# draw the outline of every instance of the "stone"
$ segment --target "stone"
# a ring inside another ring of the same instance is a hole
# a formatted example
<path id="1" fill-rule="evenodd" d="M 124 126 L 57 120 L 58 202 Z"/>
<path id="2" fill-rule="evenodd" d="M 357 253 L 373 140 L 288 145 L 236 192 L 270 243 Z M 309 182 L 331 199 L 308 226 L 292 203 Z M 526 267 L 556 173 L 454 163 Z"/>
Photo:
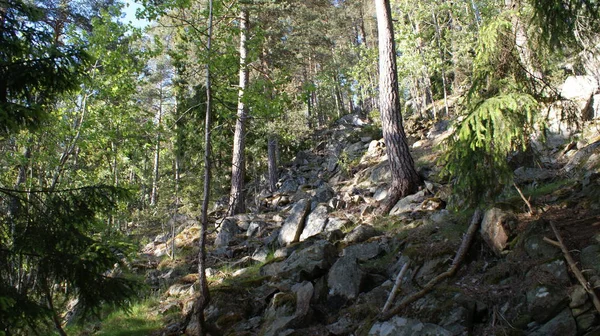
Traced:
<path id="1" fill-rule="evenodd" d="M 586 331 L 592 327 L 592 326 L 596 325 L 598 320 L 594 311 L 590 311 L 590 312 L 585 313 L 575 318 L 576 320 L 577 329 L 581 332 Z"/>
<path id="2" fill-rule="evenodd" d="M 576 323 L 574 319 L 571 314 L 569 309 L 564 309 L 557 315 L 549 321 L 543 325 L 537 330 L 529 334 L 531 336 L 575 336 L 577 333 L 577 328 Z"/>
<path id="3" fill-rule="evenodd" d="M 310 210 L 310 202 L 306 199 L 302 199 L 295 204 L 291 210 L 290 214 L 284 223 L 279 234 L 278 242 L 282 245 L 287 245 L 294 242 L 298 241 L 303 230 L 305 221 L 307 215 Z"/>
<path id="4" fill-rule="evenodd" d="M 348 246 L 343 251 L 341 256 L 346 257 L 354 258 L 360 261 L 364 261 L 369 260 L 375 258 L 381 254 L 384 250 L 384 246 L 387 241 L 382 240 L 376 241 Z"/>
<path id="5" fill-rule="evenodd" d="M 405 213 L 409 213 L 420 208 L 420 204 L 425 200 L 426 192 L 424 189 L 414 194 L 409 195 L 399 200 L 394 207 L 393 207 L 388 215 L 395 216 Z"/>
<path id="6" fill-rule="evenodd" d="M 277 190 L 277 194 L 284 195 L 291 195 L 297 191 L 299 186 L 298 182 L 294 179 L 287 179 L 282 183 L 281 187 Z"/>
<path id="7" fill-rule="evenodd" d="M 307 315 L 310 309 L 310 302 L 314 292 L 314 288 L 313 284 L 309 281 L 304 281 L 304 282 L 296 284 L 291 288 L 292 292 L 296 294 L 296 306 L 295 317 L 303 317 Z"/>
<path id="8" fill-rule="evenodd" d="M 580 285 L 575 285 L 571 290 L 569 295 L 570 299 L 569 307 L 574 308 L 579 307 L 584 305 L 588 299 L 588 295 L 584 288 Z"/>
<path id="9" fill-rule="evenodd" d="M 559 248 L 544 241 L 544 235 L 533 235 L 525 238 L 524 248 L 527 254 L 530 258 L 537 259 L 552 259 L 557 257 L 562 254 Z"/>
<path id="10" fill-rule="evenodd" d="M 555 171 L 549 169 L 539 168 L 533 168 L 519 167 L 514 171 L 515 179 L 516 184 L 526 184 L 534 182 L 541 182 L 549 180 L 555 178 L 557 174 Z"/>
<path id="11" fill-rule="evenodd" d="M 260 236 L 264 230 L 267 226 L 268 225 L 264 222 L 259 221 L 255 221 L 250 223 L 249 224 L 246 231 L 246 236 L 249 237 Z"/>
<path id="12" fill-rule="evenodd" d="M 336 335 L 345 335 L 349 334 L 356 329 L 355 322 L 350 319 L 350 318 L 346 316 L 343 316 L 334 323 L 327 325 L 327 329 L 331 334 Z"/>
<path id="13" fill-rule="evenodd" d="M 335 196 L 335 191 L 328 184 L 324 184 L 320 186 L 319 186 L 315 192 L 315 194 L 312 201 L 316 201 L 318 203 L 325 203 L 327 202 Z"/>
<path id="14" fill-rule="evenodd" d="M 175 284 L 171 286 L 170 286 L 168 290 L 167 291 L 168 296 L 172 296 L 177 297 L 184 296 L 182 295 L 190 296 L 194 295 L 194 289 L 192 284 Z"/>
<path id="15" fill-rule="evenodd" d="M 379 186 L 381 187 L 377 188 L 373 196 L 373 199 L 378 202 L 384 200 L 388 195 L 389 188 L 386 186 Z"/>
<path id="16" fill-rule="evenodd" d="M 327 225 L 326 223 L 325 231 L 330 232 L 330 231 L 341 230 L 345 229 L 350 223 L 348 220 L 335 217 L 330 217 L 328 220 Z"/>
<path id="17" fill-rule="evenodd" d="M 569 76 L 562 85 L 561 90 L 561 96 L 566 99 L 588 99 L 594 94 L 598 92 L 599 86 L 597 79 L 592 76 Z"/>
<path id="18" fill-rule="evenodd" d="M 452 261 L 452 256 L 447 255 L 429 260 L 425 261 L 422 266 L 419 270 L 416 275 L 416 280 L 419 285 L 424 285 L 436 276 L 444 271 L 448 268 L 448 264 Z"/>
<path id="19" fill-rule="evenodd" d="M 233 220 L 225 218 L 221 224 L 217 236 L 215 240 L 215 247 L 224 247 L 228 246 L 230 241 L 234 238 L 236 234 L 238 234 L 240 230 Z"/>
<path id="20" fill-rule="evenodd" d="M 328 207 L 323 204 L 319 204 L 307 217 L 305 226 L 299 239 L 301 241 L 303 241 L 310 237 L 314 236 L 324 231 L 328 221 Z"/>
<path id="21" fill-rule="evenodd" d="M 331 296 L 338 295 L 350 300 L 356 299 L 361 289 L 365 274 L 360 268 L 356 258 L 350 257 L 340 257 L 331 268 L 328 275 L 327 282 L 329 289 L 329 295 Z"/>
<path id="22" fill-rule="evenodd" d="M 320 240 L 305 248 L 297 250 L 291 253 L 289 257 L 285 260 L 280 262 L 275 262 L 267 264 L 261 267 L 260 274 L 264 276 L 275 276 L 292 279 L 297 281 L 312 280 L 324 275 L 337 258 L 337 250 L 332 244 L 324 240 Z"/>
<path id="23" fill-rule="evenodd" d="M 391 180 L 391 173 L 388 161 L 382 161 L 376 165 L 372 168 L 371 173 L 369 177 L 370 182 L 374 183 L 375 184 L 385 182 L 387 182 Z"/>
<path id="24" fill-rule="evenodd" d="M 542 284 L 560 284 L 566 286 L 570 285 L 570 280 L 568 274 L 567 267 L 565 261 L 560 259 L 544 264 L 533 267 L 527 274 L 526 277 L 530 278 L 533 276 L 535 282 Z"/>
<path id="25" fill-rule="evenodd" d="M 371 328 L 368 335 L 371 336 L 418 336 L 422 335 L 433 336 L 452 336 L 453 333 L 437 325 L 429 323 L 424 323 L 417 320 L 396 316 L 389 320 L 382 322 L 376 322 Z"/>
<path id="26" fill-rule="evenodd" d="M 481 225 L 480 233 L 483 239 L 496 255 L 500 256 L 502 251 L 506 248 L 513 229 L 516 226 L 514 216 L 497 208 L 493 208 L 485 212 Z"/>
<path id="27" fill-rule="evenodd" d="M 355 228 L 349 233 L 348 233 L 344 239 L 344 242 L 349 243 L 359 243 L 367 240 L 373 237 L 381 235 L 381 232 L 376 229 L 371 225 L 361 224 Z"/>
<path id="28" fill-rule="evenodd" d="M 580 257 L 582 269 L 586 272 L 590 272 L 597 275 L 600 275 L 600 245 L 591 245 L 584 248 L 581 252 Z"/>
<path id="29" fill-rule="evenodd" d="M 563 289 L 553 286 L 545 285 L 541 285 L 527 291 L 526 295 L 528 308 L 530 315 L 539 323 L 543 323 L 549 320 L 564 308 L 568 303 L 568 297 Z"/>

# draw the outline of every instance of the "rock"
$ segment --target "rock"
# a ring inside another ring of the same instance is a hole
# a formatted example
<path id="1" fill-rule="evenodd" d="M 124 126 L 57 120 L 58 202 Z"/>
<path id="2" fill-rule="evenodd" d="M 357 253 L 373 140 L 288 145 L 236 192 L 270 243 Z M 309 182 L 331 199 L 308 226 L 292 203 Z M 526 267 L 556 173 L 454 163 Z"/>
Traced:
<path id="1" fill-rule="evenodd" d="M 306 199 L 302 199 L 295 204 L 292 209 L 289 216 L 285 221 L 280 231 L 278 240 L 281 245 L 286 245 L 298 241 L 303 230 L 306 217 L 310 209 L 310 202 Z"/>
<path id="2" fill-rule="evenodd" d="M 569 295 L 570 299 L 569 307 L 574 308 L 579 307 L 584 305 L 588 299 L 588 295 L 584 288 L 580 285 L 575 285 L 571 290 Z"/>
<path id="3" fill-rule="evenodd" d="M 224 247 L 228 246 L 229 242 L 233 239 L 235 235 L 239 233 L 239 227 L 235 224 L 233 220 L 226 218 L 221 224 L 219 231 L 215 240 L 215 247 Z"/>
<path id="4" fill-rule="evenodd" d="M 391 173 L 388 161 L 382 161 L 376 165 L 372 168 L 371 173 L 369 177 L 370 182 L 374 184 L 385 182 L 387 182 L 391 180 Z"/>
<path id="5" fill-rule="evenodd" d="M 552 179 L 557 176 L 557 172 L 549 169 L 537 168 L 532 168 L 520 167 L 514 171 L 515 178 L 515 182 L 519 184 L 524 184 L 531 183 L 535 181 L 540 182 Z"/>
<path id="6" fill-rule="evenodd" d="M 561 96 L 566 99 L 588 99 L 594 94 L 598 92 L 599 86 L 598 82 L 594 76 L 569 76 L 565 81 L 562 86 L 561 91 Z"/>
<path id="7" fill-rule="evenodd" d="M 482 221 L 481 226 L 480 233 L 484 240 L 496 255 L 501 255 L 501 253 L 507 245 L 510 236 L 513 230 L 516 225 L 514 216 L 497 208 L 492 208 L 486 212 Z"/>
<path id="8" fill-rule="evenodd" d="M 377 188 L 373 196 L 373 199 L 378 202 L 383 200 L 388 196 L 388 192 L 389 188 L 386 186 L 379 186 L 381 187 Z"/>
<path id="9" fill-rule="evenodd" d="M 387 321 L 375 323 L 370 330 L 368 336 L 417 336 L 421 335 L 426 336 L 452 336 L 453 333 L 437 325 L 428 323 L 423 323 L 417 320 L 405 318 L 400 316 L 396 316 Z"/>
<path id="10" fill-rule="evenodd" d="M 600 141 L 596 141 L 580 150 L 572 157 L 570 159 L 568 163 L 564 166 L 564 170 L 568 173 L 587 164 L 592 158 L 594 154 L 598 154 L 600 147 Z"/>
<path id="11" fill-rule="evenodd" d="M 328 184 L 324 184 L 320 186 L 319 186 L 315 192 L 315 194 L 312 201 L 316 201 L 318 203 L 325 203 L 327 202 L 335 196 L 335 191 Z"/>
<path id="12" fill-rule="evenodd" d="M 359 243 L 367 240 L 373 237 L 381 235 L 381 233 L 371 225 L 361 224 L 355 228 L 349 233 L 348 233 L 344 239 L 344 242 L 349 243 Z"/>
<path id="13" fill-rule="evenodd" d="M 329 296 L 339 295 L 349 300 L 355 300 L 360 292 L 365 274 L 360 268 L 357 262 L 357 259 L 352 257 L 340 257 L 331 268 L 328 275 L 327 282 L 329 289 Z"/>
<path id="14" fill-rule="evenodd" d="M 327 241 L 318 241 L 306 248 L 292 252 L 290 256 L 284 261 L 267 264 L 261 267 L 259 274 L 269 276 L 276 276 L 293 279 L 297 281 L 312 280 L 324 275 L 331 266 L 337 257 L 337 251 L 333 245 Z"/>
<path id="15" fill-rule="evenodd" d="M 336 322 L 331 324 L 326 327 L 329 332 L 334 335 L 345 335 L 349 334 L 356 329 L 355 322 L 350 319 L 350 318 L 346 316 L 343 316 L 336 321 Z"/>
<path id="16" fill-rule="evenodd" d="M 166 293 L 170 296 L 179 297 L 184 295 L 189 296 L 193 296 L 194 294 L 194 290 L 193 285 L 189 284 L 175 284 L 171 286 L 170 286 Z"/>
<path id="17" fill-rule="evenodd" d="M 565 261 L 561 259 L 552 262 L 540 265 L 534 267 L 527 273 L 526 278 L 532 278 L 533 276 L 533 281 L 540 284 L 558 284 L 566 286 L 570 285 L 570 281 L 568 275 L 567 267 Z"/>
<path id="18" fill-rule="evenodd" d="M 577 333 L 577 328 L 576 323 L 571 314 L 569 309 L 564 309 L 557 315 L 537 330 L 529 335 L 532 336 L 575 336 Z"/>
<path id="19" fill-rule="evenodd" d="M 565 307 L 567 306 L 568 301 L 568 297 L 563 289 L 553 286 L 544 285 L 540 286 L 537 286 L 526 293 L 528 308 L 530 315 L 539 323 L 544 323 L 553 317 L 556 313 L 561 311 Z"/>
<path id="20" fill-rule="evenodd" d="M 600 275 L 600 245 L 592 245 L 585 248 L 581 251 L 580 257 L 582 269 L 586 270 L 588 272 L 592 272 L 593 274 Z"/>
<path id="21" fill-rule="evenodd" d="M 260 236 L 265 228 L 268 226 L 265 222 L 256 221 L 249 223 L 249 224 L 247 228 L 246 235 L 248 237 Z"/>
<path id="22" fill-rule="evenodd" d="M 416 275 L 416 280 L 419 285 L 424 285 L 436 276 L 446 270 L 449 262 L 452 260 L 452 256 L 447 255 L 444 256 L 425 261 L 421 268 L 420 267 Z"/>
<path id="23" fill-rule="evenodd" d="M 384 250 L 384 246 L 387 242 L 387 239 L 383 240 L 375 241 L 360 244 L 352 245 L 347 247 L 343 250 L 342 255 L 344 257 L 354 258 L 360 261 L 364 261 L 372 259 L 380 255 Z"/>
<path id="24" fill-rule="evenodd" d="M 323 204 L 319 204 L 308 216 L 306 220 L 306 224 L 299 239 L 300 241 L 304 241 L 308 238 L 318 234 L 324 231 L 328 221 L 328 210 L 327 206 Z"/>
<path id="25" fill-rule="evenodd" d="M 586 313 L 585 313 L 575 318 L 576 322 L 577 328 L 580 332 L 586 331 L 592 327 L 593 326 L 597 324 L 598 320 L 596 316 L 595 312 L 591 311 Z"/>
<path id="26" fill-rule="evenodd" d="M 296 306 L 295 317 L 303 317 L 307 315 L 310 309 L 310 302 L 314 292 L 314 288 L 313 284 L 309 281 L 304 281 L 304 282 L 296 284 L 290 289 L 295 293 L 296 297 Z"/>
<path id="27" fill-rule="evenodd" d="M 414 194 L 409 195 L 399 200 L 396 204 L 391 210 L 389 214 L 395 216 L 399 215 L 404 213 L 411 212 L 420 208 L 420 204 L 425 200 L 426 190 L 422 190 Z"/>
<path id="28" fill-rule="evenodd" d="M 533 235 L 525 238 L 524 248 L 526 252 L 531 258 L 536 259 L 552 259 L 562 254 L 559 248 L 544 241 L 544 235 Z"/>
<path id="29" fill-rule="evenodd" d="M 327 225 L 326 223 L 325 231 L 330 232 L 330 231 L 341 230 L 345 229 L 350 223 L 348 220 L 335 217 L 330 217 L 328 220 Z"/>
<path id="30" fill-rule="evenodd" d="M 297 190 L 299 186 L 298 182 L 294 179 L 288 179 L 283 182 L 281 186 L 277 191 L 276 193 L 282 195 L 290 195 L 294 194 Z"/>

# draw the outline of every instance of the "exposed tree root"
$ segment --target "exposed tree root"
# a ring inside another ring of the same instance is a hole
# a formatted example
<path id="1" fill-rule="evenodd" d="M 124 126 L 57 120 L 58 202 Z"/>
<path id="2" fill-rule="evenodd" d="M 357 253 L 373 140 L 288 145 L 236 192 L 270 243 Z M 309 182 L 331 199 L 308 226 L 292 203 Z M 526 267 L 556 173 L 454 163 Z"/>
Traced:
<path id="1" fill-rule="evenodd" d="M 477 231 L 482 218 L 482 214 L 480 209 L 477 209 L 473 215 L 470 225 L 462 241 L 461 245 L 454 258 L 451 267 L 445 272 L 440 274 L 431 280 L 419 291 L 405 298 L 394 308 L 388 311 L 384 311 L 379 315 L 379 319 L 383 321 L 387 320 L 396 315 L 412 303 L 423 297 L 432 291 L 436 285 L 444 280 L 453 276 L 457 271 L 464 259 Z"/>

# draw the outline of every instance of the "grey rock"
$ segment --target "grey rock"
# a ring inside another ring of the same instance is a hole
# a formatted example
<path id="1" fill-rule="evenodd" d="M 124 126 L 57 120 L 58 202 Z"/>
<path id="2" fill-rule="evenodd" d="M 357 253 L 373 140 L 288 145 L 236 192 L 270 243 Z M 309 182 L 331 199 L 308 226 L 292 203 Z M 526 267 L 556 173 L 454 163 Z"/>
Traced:
<path id="1" fill-rule="evenodd" d="M 564 289 L 553 286 L 546 285 L 544 286 L 536 286 L 535 288 L 528 290 L 526 294 L 529 313 L 538 323 L 544 323 L 550 319 L 568 305 L 568 297 L 565 292 Z"/>
<path id="2" fill-rule="evenodd" d="M 349 243 L 359 243 L 367 240 L 373 237 L 381 235 L 381 232 L 376 229 L 371 225 L 361 224 L 355 228 L 349 233 L 348 233 L 344 239 L 344 242 Z"/>
<path id="3" fill-rule="evenodd" d="M 483 239 L 496 255 L 501 255 L 501 252 L 506 248 L 510 236 L 515 226 L 515 220 L 513 215 L 505 212 L 497 208 L 493 208 L 485 212 L 481 225 L 480 233 Z"/>
<path id="4" fill-rule="evenodd" d="M 299 186 L 298 182 L 294 179 L 287 179 L 282 183 L 281 187 L 277 190 L 277 194 L 284 195 L 291 195 L 296 192 Z"/>
<path id="5" fill-rule="evenodd" d="M 355 257 L 340 257 L 331 268 L 328 275 L 327 282 L 329 289 L 329 296 L 339 295 L 347 299 L 352 300 L 356 299 L 361 289 L 365 274 L 360 268 Z"/>
<path id="6" fill-rule="evenodd" d="M 409 195 L 399 200 L 396 204 L 391 210 L 389 214 L 395 216 L 408 212 L 412 212 L 420 207 L 420 205 L 425 199 L 426 194 L 426 190 L 422 190 L 414 194 Z"/>
<path id="7" fill-rule="evenodd" d="M 304 281 L 304 282 L 296 284 L 290 289 L 294 292 L 296 296 L 296 306 L 295 317 L 303 317 L 307 315 L 310 309 L 310 302 L 314 292 L 314 288 L 313 284 L 309 281 Z"/>
<path id="8" fill-rule="evenodd" d="M 327 225 L 326 223 L 325 231 L 329 231 L 342 230 L 346 228 L 350 223 L 348 220 L 335 217 L 330 217 L 328 220 Z"/>
<path id="9" fill-rule="evenodd" d="M 533 235 L 525 238 L 524 248 L 529 257 L 536 259 L 552 259 L 560 255 L 561 253 L 560 249 L 555 246 L 548 243 L 543 240 L 544 235 Z"/>
<path id="10" fill-rule="evenodd" d="M 598 320 L 596 316 L 595 312 L 591 311 L 576 317 L 575 320 L 576 318 L 577 329 L 581 332 L 586 331 L 592 327 L 593 326 L 597 324 Z"/>
<path id="11" fill-rule="evenodd" d="M 372 259 L 380 255 L 384 250 L 384 246 L 387 241 L 385 240 L 379 240 L 366 243 L 358 244 L 349 246 L 344 249 L 342 253 L 342 257 L 347 257 L 354 258 L 360 261 L 364 261 Z"/>
<path id="12" fill-rule="evenodd" d="M 532 168 L 520 167 L 514 171 L 515 178 L 515 182 L 521 184 L 531 183 L 535 181 L 539 182 L 548 180 L 556 177 L 557 173 L 553 170 L 540 168 Z"/>
<path id="13" fill-rule="evenodd" d="M 315 192 L 314 198 L 312 199 L 318 203 L 325 203 L 327 202 L 335 196 L 335 191 L 327 184 L 322 184 L 324 185 L 319 186 Z"/>
<path id="14" fill-rule="evenodd" d="M 219 231 L 215 240 L 215 247 L 226 247 L 229 243 L 240 230 L 233 220 L 229 219 L 225 219 L 221 224 Z"/>
<path id="15" fill-rule="evenodd" d="M 328 221 L 328 210 L 327 206 L 323 204 L 319 204 L 307 217 L 305 226 L 299 239 L 301 241 L 303 241 L 310 237 L 314 236 L 324 231 Z"/>
<path id="16" fill-rule="evenodd" d="M 356 329 L 356 321 L 351 320 L 350 318 L 346 316 L 342 316 L 341 318 L 336 321 L 336 322 L 331 324 L 326 327 L 329 332 L 334 335 L 346 335 Z"/>
<path id="17" fill-rule="evenodd" d="M 382 186 L 378 188 L 377 188 L 373 196 L 373 197 L 375 200 L 376 201 L 381 201 L 385 199 L 388 195 L 388 190 L 390 189 L 386 186 Z"/>
<path id="18" fill-rule="evenodd" d="M 267 227 L 267 223 L 259 221 L 255 221 L 250 223 L 247 227 L 246 234 L 247 238 L 248 237 L 260 236 L 265 228 Z"/>
<path id="19" fill-rule="evenodd" d="M 536 281 L 541 284 L 560 284 L 566 286 L 570 284 L 570 280 L 568 276 L 567 266 L 564 260 L 560 259 L 544 264 L 534 267 L 525 275 L 529 278 L 534 277 L 534 281 Z"/>
<path id="20" fill-rule="evenodd" d="M 276 276 L 293 279 L 297 281 L 310 280 L 317 278 L 325 274 L 337 257 L 337 251 L 333 245 L 327 241 L 318 241 L 306 248 L 294 251 L 290 255 L 287 259 L 281 262 L 275 262 L 262 266 L 260 271 L 261 275 L 272 276 Z"/>
<path id="21" fill-rule="evenodd" d="M 447 265 L 451 262 L 452 258 L 453 257 L 448 255 L 432 259 L 425 262 L 419 270 L 416 275 L 416 280 L 419 285 L 424 285 L 436 276 L 447 269 Z"/>
<path id="22" fill-rule="evenodd" d="M 564 309 L 557 315 L 541 327 L 536 331 L 530 334 L 532 336 L 575 336 L 577 333 L 577 328 L 576 323 L 574 319 L 571 314 L 569 309 Z"/>
<path id="23" fill-rule="evenodd" d="M 278 240 L 281 245 L 286 245 L 298 241 L 304 227 L 305 220 L 308 213 L 310 209 L 310 202 L 306 199 L 302 199 L 295 204 L 292 209 L 289 216 L 285 221 L 280 231 Z"/>
<path id="24" fill-rule="evenodd" d="M 437 325 L 428 323 L 424 323 L 417 320 L 396 316 L 388 321 L 375 323 L 369 331 L 369 336 L 452 336 L 453 333 Z"/>
<path id="25" fill-rule="evenodd" d="M 583 306 L 588 299 L 588 295 L 584 288 L 580 285 L 575 285 L 571 290 L 569 295 L 570 299 L 569 307 L 572 308 Z"/>
<path id="26" fill-rule="evenodd" d="M 369 181 L 374 184 L 378 183 L 387 182 L 391 180 L 391 173 L 389 165 L 389 163 L 387 160 L 379 163 L 372 168 L 371 173 L 369 177 Z"/>
<path id="27" fill-rule="evenodd" d="M 580 257 L 582 268 L 587 272 L 592 272 L 593 274 L 600 275 L 600 245 L 592 245 L 585 248 L 581 251 Z"/>

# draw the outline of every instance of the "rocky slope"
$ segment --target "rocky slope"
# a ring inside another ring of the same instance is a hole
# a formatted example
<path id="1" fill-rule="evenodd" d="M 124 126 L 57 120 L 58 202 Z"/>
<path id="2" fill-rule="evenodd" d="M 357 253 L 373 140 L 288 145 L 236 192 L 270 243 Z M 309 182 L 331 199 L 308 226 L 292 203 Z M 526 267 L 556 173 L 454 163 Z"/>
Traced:
<path id="1" fill-rule="evenodd" d="M 372 215 L 377 203 L 385 197 L 389 175 L 383 142 L 374 130 L 355 116 L 347 116 L 330 129 L 317 132 L 315 149 L 299 152 L 294 161 L 280 171 L 279 189 L 274 193 L 263 191 L 251 197 L 254 212 L 216 220 L 217 230 L 210 235 L 208 276 L 211 286 L 211 303 L 206 312 L 207 322 L 215 328 L 216 335 L 600 335 L 599 316 L 590 297 L 574 276 L 560 249 L 543 238 L 557 240 L 549 224 L 554 222 L 591 287 L 600 287 L 600 213 L 599 194 L 600 142 L 596 121 L 588 122 L 580 138 L 587 140 L 544 149 L 536 165 L 515 167 L 516 181 L 528 197 L 536 213 L 531 215 L 518 193 L 486 210 L 478 234 L 457 274 L 436 286 L 434 290 L 385 322 L 378 318 L 402 267 L 410 262 L 395 303 L 424 287 L 430 280 L 448 269 L 468 227 L 471 213 L 445 210 L 451 191 L 439 175 L 438 144 L 453 132 L 450 123 L 423 124 L 413 120 L 406 123 L 416 163 L 426 181 L 420 191 L 399 201 L 388 217 L 377 218 Z M 144 248 L 145 261 L 148 283 L 163 294 L 159 311 L 172 321 L 162 334 L 178 334 L 183 316 L 192 310 L 197 283 L 197 222 L 181 215 L 175 242 L 178 258 L 172 262 L 165 255 L 172 241 L 168 235 L 160 236 Z M 184 332 L 193 335 L 198 323 L 193 318 Z"/>

